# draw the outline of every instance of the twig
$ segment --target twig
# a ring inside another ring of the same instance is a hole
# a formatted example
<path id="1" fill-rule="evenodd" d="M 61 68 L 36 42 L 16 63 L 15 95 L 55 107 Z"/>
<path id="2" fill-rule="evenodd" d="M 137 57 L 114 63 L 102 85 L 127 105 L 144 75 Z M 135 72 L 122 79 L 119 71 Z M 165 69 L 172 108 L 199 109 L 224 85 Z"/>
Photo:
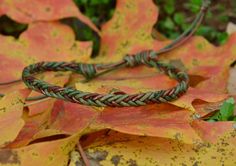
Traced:
<path id="1" fill-rule="evenodd" d="M 46 98 L 33 102 L 29 102 L 31 103 L 24 104 L 24 108 L 25 107 L 33 105 L 46 101 L 50 99 L 54 99 L 52 98 Z"/>
<path id="2" fill-rule="evenodd" d="M 85 165 L 86 166 L 91 166 L 89 161 L 80 143 L 80 141 L 78 141 L 77 146 L 78 150 Z"/>

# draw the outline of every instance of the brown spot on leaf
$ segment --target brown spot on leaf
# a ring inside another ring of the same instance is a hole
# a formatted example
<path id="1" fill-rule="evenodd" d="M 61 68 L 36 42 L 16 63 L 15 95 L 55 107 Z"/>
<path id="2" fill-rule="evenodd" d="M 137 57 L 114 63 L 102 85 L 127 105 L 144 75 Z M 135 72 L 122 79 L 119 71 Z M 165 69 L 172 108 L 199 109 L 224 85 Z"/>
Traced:
<path id="1" fill-rule="evenodd" d="M 119 164 L 120 160 L 122 157 L 122 155 L 115 155 L 111 158 L 111 162 L 116 166 Z"/>
<path id="2" fill-rule="evenodd" d="M 96 151 L 93 153 L 88 154 L 92 157 L 91 158 L 99 162 L 105 160 L 108 154 L 108 152 L 106 151 Z"/>
<path id="3" fill-rule="evenodd" d="M 199 162 L 197 161 L 192 165 L 194 166 L 198 166 Z"/>
<path id="4" fill-rule="evenodd" d="M 0 112 L 6 112 L 6 107 L 2 107 L 4 108 L 0 108 Z"/>
<path id="5" fill-rule="evenodd" d="M 46 13 L 47 12 L 50 12 L 52 10 L 50 9 L 52 8 L 49 7 L 45 8 Z"/>
<path id="6" fill-rule="evenodd" d="M 191 87 L 195 87 L 200 83 L 208 79 L 209 78 L 198 75 L 189 75 L 190 80 L 189 84 Z"/>
<path id="7" fill-rule="evenodd" d="M 128 166 L 137 166 L 137 164 L 135 160 L 131 159 L 128 161 L 127 162 Z"/>
<path id="8" fill-rule="evenodd" d="M 1 150 L 0 153 L 0 163 L 3 164 L 20 164 L 20 161 L 17 153 L 11 150 L 5 149 L 7 150 Z"/>

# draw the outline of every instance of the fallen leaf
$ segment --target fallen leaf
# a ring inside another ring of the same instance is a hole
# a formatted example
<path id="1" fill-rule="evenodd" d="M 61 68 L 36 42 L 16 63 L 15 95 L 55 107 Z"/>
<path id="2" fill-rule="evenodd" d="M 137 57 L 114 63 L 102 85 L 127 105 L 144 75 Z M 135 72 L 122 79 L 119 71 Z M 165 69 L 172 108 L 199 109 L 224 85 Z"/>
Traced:
<path id="1" fill-rule="evenodd" d="M 226 94 L 224 94 L 209 92 L 207 90 L 203 90 L 199 89 L 190 88 L 186 94 L 187 95 L 185 95 L 181 97 L 177 100 L 173 101 L 172 104 L 180 107 L 183 108 L 187 109 L 193 112 L 197 112 L 192 104 L 192 102 L 195 100 L 200 99 L 207 102 L 213 102 L 211 103 L 222 101 L 228 97 L 228 95 Z"/>
<path id="2" fill-rule="evenodd" d="M 110 131 L 105 137 L 97 137 L 94 142 L 85 146 L 85 151 L 91 164 L 93 163 L 99 165 L 151 165 L 149 166 L 163 165 L 213 165 L 217 163 L 228 165 L 235 165 L 236 163 L 234 157 L 236 153 L 235 142 L 235 130 L 217 139 L 217 143 L 201 143 L 197 142 L 193 145 L 188 145 L 181 142 L 182 141 L 153 137 L 144 137 L 128 135 Z M 95 137 L 92 134 L 91 137 Z M 86 139 L 84 143 L 86 145 Z"/>
<path id="3" fill-rule="evenodd" d="M 0 100 L 0 127 L 1 125 L 0 134 L 0 147 L 4 147 L 15 139 L 24 125 L 24 121 L 21 116 L 22 116 L 23 111 L 24 101 L 25 97 L 29 94 L 29 90 L 22 90 L 18 92 L 13 92 L 7 95 Z"/>
<path id="4" fill-rule="evenodd" d="M 76 144 L 79 137 L 79 136 L 80 135 L 76 134 L 66 138 L 52 141 L 36 143 L 31 145 L 19 148 L 13 149 L 1 149 L 0 152 L 0 165 L 4 165 L 8 164 L 20 166 L 37 165 L 52 165 L 63 166 L 67 164 L 69 159 L 69 154 L 74 148 Z"/>
<path id="5" fill-rule="evenodd" d="M 21 78 L 22 71 L 24 67 L 30 64 L 35 63 L 41 61 L 69 61 L 83 59 L 87 59 L 91 52 L 91 42 L 81 42 L 75 41 L 75 37 L 72 30 L 69 27 L 58 22 L 51 22 L 49 23 L 35 23 L 31 24 L 25 32 L 17 40 L 11 37 L 0 36 L 1 47 L 0 52 L 0 60 L 1 58 L 0 67 L 0 74 L 4 76 L 0 78 L 0 82 L 5 82 L 10 81 Z M 15 83 L 14 86 L 9 85 L 1 86 L 0 91 L 2 93 L 10 92 L 19 88 L 26 87 L 19 83 Z"/>
<path id="6" fill-rule="evenodd" d="M 103 25 L 101 29 L 101 46 L 99 58 L 95 61 L 103 61 L 103 62 L 107 61 L 107 57 L 113 57 L 109 58 L 109 62 L 115 62 L 120 59 L 127 54 L 133 54 L 139 51 L 144 50 L 152 49 L 154 48 L 159 49 L 165 44 L 169 42 L 169 41 L 161 43 L 155 40 L 151 37 L 153 26 L 157 19 L 158 13 L 157 8 L 153 2 L 154 1 L 148 0 L 149 1 L 144 0 L 134 1 L 130 0 L 122 1 L 117 1 L 116 10 L 111 20 Z M 147 8 L 149 10 L 143 10 Z M 145 23 L 141 23 L 144 21 L 145 19 Z"/>
<path id="7" fill-rule="evenodd" d="M 187 42 L 184 46 L 173 51 L 169 53 L 164 56 L 161 56 L 161 58 L 166 59 L 181 59 L 185 65 L 188 70 L 190 71 L 189 74 L 194 75 L 200 75 L 209 78 L 199 83 L 195 88 L 206 89 L 210 92 L 227 93 L 227 83 L 226 81 L 229 75 L 229 71 L 230 65 L 236 58 L 235 46 L 236 34 L 232 34 L 226 44 L 220 47 L 214 47 L 204 39 L 201 37 L 194 37 Z M 204 74 L 207 73 L 209 74 Z"/>
<path id="8" fill-rule="evenodd" d="M 38 138 L 38 135 L 35 139 L 35 135 L 41 131 L 42 130 L 46 129 L 50 123 L 50 118 L 52 109 L 51 107 L 47 107 L 42 113 L 31 116 L 29 116 L 27 111 L 24 111 L 23 118 L 25 122 L 25 124 L 17 136 L 16 139 L 7 146 L 9 148 L 17 148 L 22 147 L 27 145 L 32 141 L 37 138 Z M 51 134 L 47 134 L 46 136 L 51 136 Z M 59 133 L 52 133 L 57 135 Z M 45 137 L 45 135 L 44 133 L 43 137 Z M 60 132 L 59 134 L 61 134 Z"/>
<path id="9" fill-rule="evenodd" d="M 118 131 L 123 133 L 127 133 L 135 135 L 148 136 L 169 138 L 174 139 L 178 139 L 186 143 L 191 144 L 196 141 L 201 141 L 201 138 L 197 134 L 193 128 L 191 127 L 192 115 L 190 112 L 168 104 L 156 104 L 148 106 L 138 107 L 116 108 L 106 108 L 99 110 L 97 110 L 94 108 L 66 102 L 59 101 L 55 103 L 52 114 L 52 124 L 48 127 L 51 129 L 57 130 L 64 134 L 71 134 L 79 132 L 84 135 L 85 134 L 105 129 L 110 129 Z"/>
<path id="10" fill-rule="evenodd" d="M 161 137 L 174 139 L 178 139 L 188 144 L 191 144 L 196 141 L 201 141 L 201 140 L 192 128 L 190 124 L 192 120 L 191 119 L 191 114 L 186 110 L 181 110 L 180 108 L 172 106 L 167 104 L 163 104 L 159 105 L 155 104 L 155 105 L 139 107 L 121 108 L 123 109 L 117 108 L 112 109 L 110 108 L 105 108 L 93 123 L 92 122 L 90 128 L 112 129 L 120 132 L 125 133 L 136 135 L 157 137 Z"/>
<path id="11" fill-rule="evenodd" d="M 98 114 L 98 112 L 90 107 L 62 101 L 57 101 L 54 106 L 54 107 L 52 111 L 51 122 L 50 129 L 55 129 L 60 131 L 66 134 L 71 134 L 79 132 L 80 133 L 85 132 L 86 128 L 88 128 L 91 122 L 95 119 Z"/>
<path id="12" fill-rule="evenodd" d="M 219 138 L 225 135 L 227 135 L 227 133 L 233 133 L 236 128 L 236 127 L 234 122 L 227 121 L 229 122 L 215 122 L 215 123 L 203 121 L 198 120 L 194 121 L 193 120 L 192 126 L 197 132 L 201 138 L 207 142 L 216 143 Z"/>
<path id="13" fill-rule="evenodd" d="M 69 152 L 75 150 L 74 146 L 81 136 L 89 157 L 93 164 L 113 165 L 167 165 L 171 163 L 179 165 L 211 165 L 216 164 L 235 165 L 234 159 L 235 149 L 235 126 L 233 122 L 215 123 L 204 122 L 200 120 L 202 116 L 208 115 L 216 110 L 208 111 L 200 110 L 212 103 L 223 101 L 227 96 L 226 86 L 229 75 L 229 66 L 236 58 L 236 49 L 235 45 L 236 35 L 232 34 L 227 43 L 220 47 L 215 47 L 201 37 L 194 37 L 180 47 L 166 54 L 160 55 L 159 60 L 170 62 L 177 61 L 186 65 L 182 68 L 190 74 L 190 90 L 177 101 L 158 105 L 157 104 L 140 107 L 116 108 L 99 108 L 84 106 L 54 99 L 50 101 L 24 109 L 21 119 L 25 120 L 25 125 L 18 129 L 7 145 L 7 149 L 0 151 L 0 163 L 11 163 L 21 165 L 64 165 L 69 163 Z M 29 64 L 41 61 L 70 61 L 102 63 L 116 62 L 128 54 L 134 54 L 140 51 L 151 49 L 158 50 L 170 42 L 169 40 L 159 41 L 151 37 L 151 33 L 158 14 L 158 10 L 152 1 L 139 0 L 135 1 L 129 0 L 124 1 L 118 0 L 114 16 L 111 20 L 101 27 L 101 49 L 97 59 L 89 59 L 91 52 L 91 42 L 81 42 L 75 41 L 74 33 L 69 27 L 58 22 L 58 19 L 72 16 L 83 17 L 77 15 L 72 1 L 65 5 L 62 5 L 66 0 L 59 4 L 53 1 L 46 1 L 42 3 L 38 1 L 33 2 L 34 6 L 20 9 L 31 14 L 35 19 L 29 17 L 12 6 L 22 5 L 28 1 L 18 2 L 1 0 L 0 14 L 6 14 L 17 20 L 26 21 L 29 25 L 28 29 L 20 35 L 19 39 L 13 39 L 12 37 L 0 36 L 0 61 L 0 74 L 4 76 L 0 81 L 9 81 L 13 79 L 20 78 L 22 69 Z M 76 87 L 80 90 L 103 93 L 114 93 L 118 91 L 125 93 L 136 93 L 169 88 L 175 86 L 177 82 L 145 66 L 139 66 L 134 68 L 128 68 L 117 70 L 83 84 L 76 79 L 81 78 L 73 75 L 69 80 L 69 85 L 76 82 Z M 17 82 L 14 87 L 4 86 L 0 89 L 2 93 L 23 87 Z M 67 78 L 60 81 L 53 77 L 49 80 L 62 86 L 67 82 Z M 111 129 L 104 135 L 93 133 L 105 129 Z M 193 116 L 195 112 L 201 116 L 196 121 Z M 49 11 L 41 11 L 46 9 L 48 4 L 52 5 Z M 66 5 L 72 6 L 71 10 L 67 12 Z M 58 15 L 56 9 L 63 8 Z M 121 132 L 114 134 L 114 130 Z"/>
<path id="14" fill-rule="evenodd" d="M 173 106 L 169 104 L 155 104 L 148 106 L 137 107 L 111 108 L 104 108 L 99 111 L 94 108 L 66 102 L 58 101 L 55 105 L 52 115 L 52 124 L 49 129 L 57 130 L 65 134 L 71 134 L 75 133 L 79 131 L 84 134 L 105 129 L 110 129 L 124 133 L 136 135 L 169 138 L 174 139 L 178 139 L 185 143 L 192 144 L 197 141 L 202 141 L 195 129 L 191 126 L 193 119 L 194 114 L 186 110 Z M 223 124 L 224 128 L 229 128 L 229 126 Z M 220 99 L 224 99 L 223 97 L 219 96 Z M 196 107 L 198 112 L 199 107 Z M 206 115 L 202 114 L 200 111 L 201 115 Z M 215 100 L 214 98 L 211 100 Z"/>
<path id="15" fill-rule="evenodd" d="M 0 15 L 6 14 L 14 20 L 21 23 L 32 23 L 38 21 L 52 21 L 70 17 L 76 17 L 96 31 L 99 32 L 99 31 L 96 27 L 90 20 L 90 19 L 83 15 L 76 6 L 71 0 L 61 0 L 59 4 L 57 0 L 43 0 L 45 1 L 36 0 L 32 1 L 28 0 L 17 1 L 11 0 L 2 0 L 0 4 Z"/>

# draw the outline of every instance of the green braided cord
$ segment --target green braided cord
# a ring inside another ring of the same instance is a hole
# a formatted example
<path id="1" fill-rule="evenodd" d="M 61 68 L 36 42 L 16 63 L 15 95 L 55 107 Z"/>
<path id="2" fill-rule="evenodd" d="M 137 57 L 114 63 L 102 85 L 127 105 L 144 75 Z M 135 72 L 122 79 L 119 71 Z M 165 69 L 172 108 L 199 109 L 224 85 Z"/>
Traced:
<path id="1" fill-rule="evenodd" d="M 80 104 L 92 106 L 103 107 L 107 106 L 116 107 L 139 106 L 156 103 L 169 102 L 177 99 L 187 91 L 189 79 L 187 74 L 168 64 L 162 63 L 151 58 L 157 53 L 149 49 L 148 51 L 143 51 L 135 55 L 128 55 L 124 57 L 123 61 L 116 64 L 91 64 L 68 62 L 42 62 L 30 65 L 23 70 L 22 79 L 29 88 L 39 92 L 46 96 L 64 100 Z M 175 87 L 165 90 L 135 94 L 118 93 L 112 94 L 103 94 L 84 92 L 73 88 L 61 87 L 53 85 L 41 80 L 39 80 L 32 76 L 34 74 L 46 71 L 70 71 L 75 72 L 82 75 L 86 78 L 90 78 L 96 75 L 97 71 L 102 68 L 103 69 L 105 68 L 109 70 L 115 66 L 115 68 L 122 66 L 130 67 L 134 67 L 140 65 L 145 65 L 152 68 L 156 68 L 163 72 L 170 77 L 177 80 L 180 83 Z"/>

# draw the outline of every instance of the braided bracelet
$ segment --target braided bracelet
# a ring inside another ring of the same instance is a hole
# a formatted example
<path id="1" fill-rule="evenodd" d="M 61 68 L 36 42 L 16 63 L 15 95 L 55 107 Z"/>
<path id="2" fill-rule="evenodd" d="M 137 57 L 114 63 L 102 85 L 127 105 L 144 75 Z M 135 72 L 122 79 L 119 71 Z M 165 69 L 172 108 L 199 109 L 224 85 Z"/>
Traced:
<path id="1" fill-rule="evenodd" d="M 188 88 L 189 79 L 187 74 L 168 64 L 162 63 L 153 59 L 153 57 L 156 57 L 156 52 L 150 50 L 146 51 L 143 51 L 135 55 L 127 55 L 121 62 L 114 64 L 87 64 L 83 63 L 67 62 L 42 62 L 30 65 L 23 70 L 22 78 L 25 83 L 28 87 L 41 93 L 49 97 L 66 100 L 75 103 L 92 106 L 102 107 L 109 106 L 113 107 L 136 106 L 142 106 L 148 104 L 172 101 L 176 99 L 186 92 Z M 73 88 L 61 87 L 53 85 L 41 80 L 35 78 L 31 75 L 41 72 L 48 71 L 70 71 L 75 72 L 82 75 L 86 78 L 90 79 L 96 76 L 97 72 L 105 69 L 106 70 L 114 69 L 121 66 L 132 67 L 138 66 L 139 65 L 145 65 L 149 67 L 153 67 L 158 69 L 163 72 L 170 77 L 176 79 L 179 83 L 177 86 L 170 89 L 136 94 L 117 93 L 113 94 L 103 94 L 84 92 Z"/>
<path id="2" fill-rule="evenodd" d="M 134 55 L 128 55 L 120 62 L 112 64 L 87 64 L 83 63 L 67 62 L 42 62 L 34 64 L 24 68 L 22 75 L 22 79 L 27 86 L 31 89 L 35 90 L 43 94 L 48 97 L 51 97 L 85 105 L 101 107 L 109 106 L 114 107 L 137 106 L 141 106 L 154 103 L 169 102 L 177 99 L 187 91 L 188 87 L 189 79 L 187 73 L 179 70 L 173 66 L 158 61 L 156 56 L 170 51 L 177 47 L 186 41 L 196 30 L 196 29 L 201 22 L 210 4 L 211 0 L 203 0 L 200 12 L 198 14 L 193 22 L 189 28 L 185 31 L 179 37 L 163 48 L 156 52 L 151 50 L 143 51 Z M 136 94 L 127 94 L 123 92 L 122 93 L 102 94 L 85 92 L 72 88 L 55 86 L 47 83 L 45 81 L 39 80 L 31 75 L 41 72 L 48 71 L 70 71 L 75 72 L 82 75 L 87 79 L 92 79 L 101 74 L 121 67 L 134 67 L 139 65 L 145 65 L 149 67 L 153 67 L 158 69 L 163 72 L 170 77 L 176 79 L 179 83 L 177 86 L 170 89 Z"/>

